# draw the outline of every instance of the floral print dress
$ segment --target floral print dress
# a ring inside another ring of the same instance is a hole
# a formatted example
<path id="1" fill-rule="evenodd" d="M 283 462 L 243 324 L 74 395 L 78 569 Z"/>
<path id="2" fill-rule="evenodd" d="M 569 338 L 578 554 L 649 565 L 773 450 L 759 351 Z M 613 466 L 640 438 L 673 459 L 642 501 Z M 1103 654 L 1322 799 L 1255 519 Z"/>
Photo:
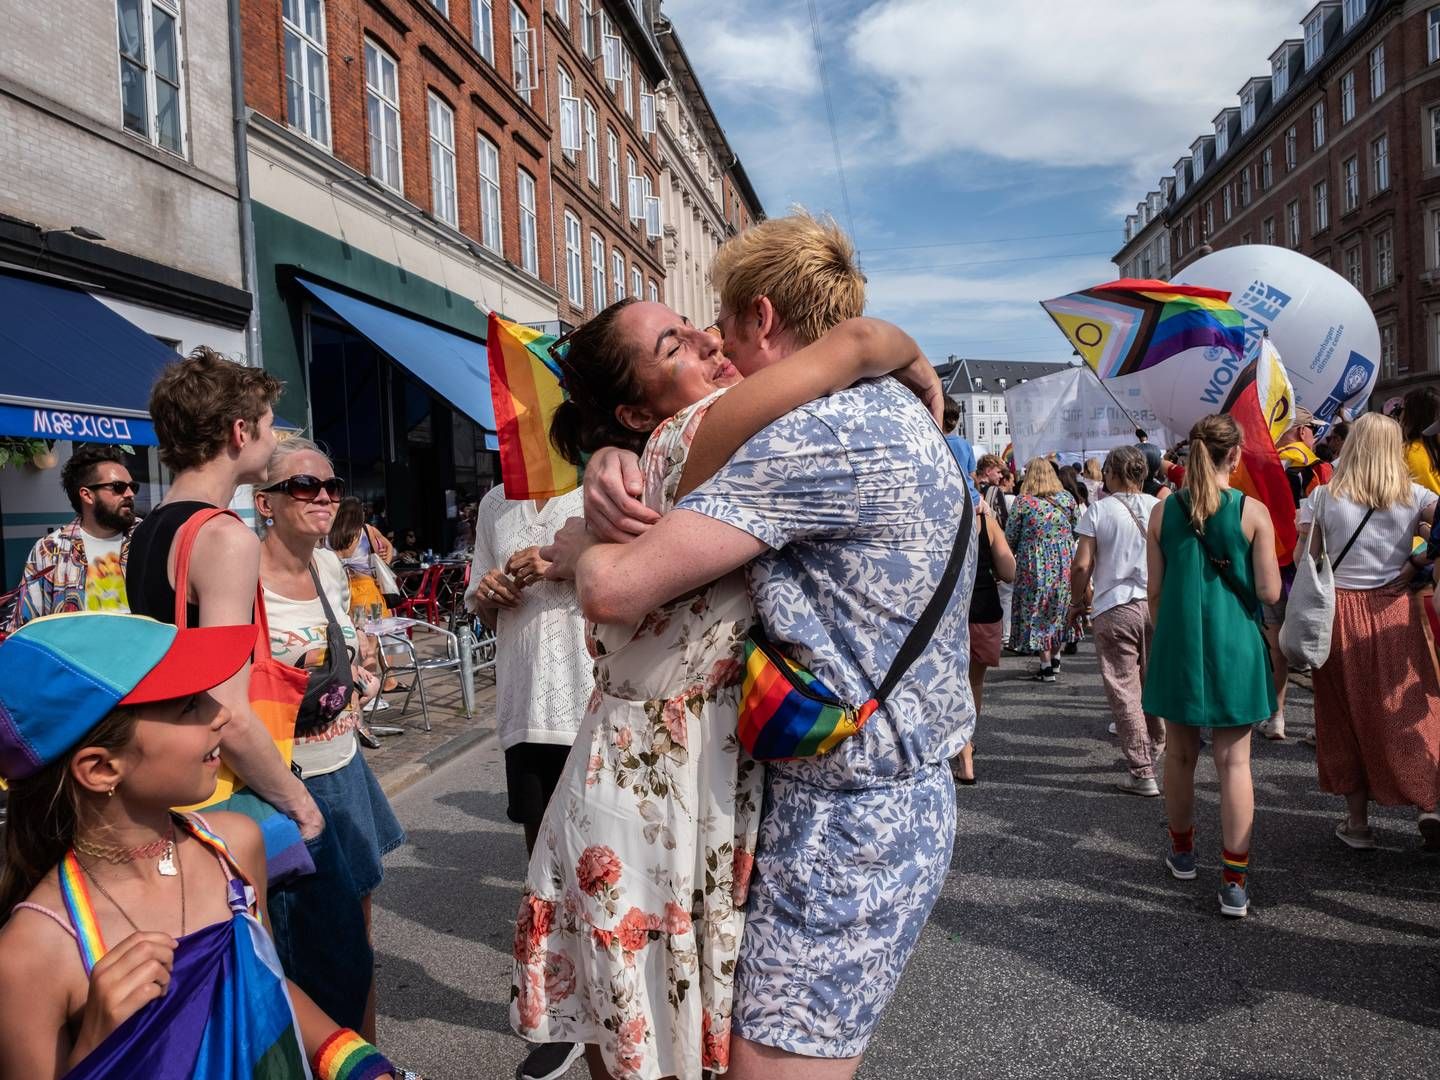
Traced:
<path id="1" fill-rule="evenodd" d="M 745 634 L 755 618 L 742 570 L 652 611 L 637 628 L 589 626 L 596 687 L 573 750 L 545 816 L 530 865 L 515 932 L 511 1022 L 519 1034 L 536 1042 L 582 1042 L 597 1045 L 615 1080 L 700 1079 L 702 1069 L 721 1073 L 728 1067 L 733 981 L 759 821 L 762 768 L 740 750 L 736 730 Z M 658 428 L 642 455 L 646 504 L 661 512 L 670 509 L 699 422 L 718 393 L 683 411 Z"/>
<path id="2" fill-rule="evenodd" d="M 1016 568 L 1012 606 L 1012 622 L 1009 644 L 1012 649 L 1023 653 L 1054 649 L 1074 637 L 1065 624 L 1071 596 L 1069 580 L 1075 545 L 1074 525 L 1077 515 L 1075 499 L 1064 491 L 1048 496 L 1020 495 L 1011 509 L 1006 527 L 1006 536 L 1015 554 Z"/>

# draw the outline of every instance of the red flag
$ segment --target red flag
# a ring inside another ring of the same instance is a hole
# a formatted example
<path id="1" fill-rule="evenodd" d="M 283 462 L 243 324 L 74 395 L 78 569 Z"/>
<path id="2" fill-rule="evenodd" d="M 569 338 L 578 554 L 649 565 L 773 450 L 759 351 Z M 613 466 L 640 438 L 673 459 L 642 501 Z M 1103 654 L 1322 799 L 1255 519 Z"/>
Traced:
<path id="1" fill-rule="evenodd" d="M 1232 485 L 1265 505 L 1270 512 L 1274 528 L 1277 558 L 1282 566 L 1291 564 L 1297 541 L 1296 511 L 1290 485 L 1270 431 L 1268 419 L 1260 403 L 1257 385 L 1257 363 L 1252 361 L 1239 376 L 1222 411 L 1232 417 L 1241 429 L 1243 443 L 1240 465 L 1232 476 Z"/>

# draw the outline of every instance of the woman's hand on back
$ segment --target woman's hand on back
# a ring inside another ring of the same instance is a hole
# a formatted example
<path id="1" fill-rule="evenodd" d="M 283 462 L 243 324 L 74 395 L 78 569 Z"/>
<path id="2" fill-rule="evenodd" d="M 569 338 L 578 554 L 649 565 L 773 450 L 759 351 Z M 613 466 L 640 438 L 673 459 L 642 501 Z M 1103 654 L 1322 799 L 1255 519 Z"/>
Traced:
<path id="1" fill-rule="evenodd" d="M 595 537 L 604 542 L 623 543 L 641 535 L 659 519 L 660 515 L 640 501 L 644 488 L 637 455 L 630 451 L 612 447 L 605 447 L 597 451 L 586 464 L 584 484 L 584 517 Z"/>

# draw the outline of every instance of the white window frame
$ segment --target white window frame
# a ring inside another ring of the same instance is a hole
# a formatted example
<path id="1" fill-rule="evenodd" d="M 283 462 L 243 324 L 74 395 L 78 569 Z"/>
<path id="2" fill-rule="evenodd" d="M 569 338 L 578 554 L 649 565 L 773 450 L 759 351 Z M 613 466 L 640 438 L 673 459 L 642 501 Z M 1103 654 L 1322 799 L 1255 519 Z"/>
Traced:
<path id="1" fill-rule="evenodd" d="M 567 295 L 571 304 L 581 310 L 585 310 L 585 297 L 583 271 L 582 236 L 581 222 L 575 214 L 566 209 L 564 216 L 567 279 Z"/>
<path id="2" fill-rule="evenodd" d="M 1324 53 L 1323 31 L 1324 11 L 1318 11 L 1303 25 L 1304 35 L 1304 66 L 1307 71 L 1317 63 Z"/>
<path id="3" fill-rule="evenodd" d="M 1231 184 L 1226 184 L 1222 190 L 1222 220 L 1227 223 L 1231 218 L 1233 214 L 1233 189 Z"/>
<path id="4" fill-rule="evenodd" d="M 1342 31 L 1347 32 L 1355 26 L 1364 16 L 1367 5 L 1366 0 L 1343 0 L 1342 11 Z"/>
<path id="5" fill-rule="evenodd" d="M 443 15 L 448 19 L 449 15 L 448 0 L 429 0 L 432 6 L 438 10 Z"/>
<path id="6" fill-rule="evenodd" d="M 604 240 L 599 233 L 592 231 L 590 237 L 591 271 L 592 298 L 597 312 L 607 305 L 606 249 Z"/>
<path id="7" fill-rule="evenodd" d="M 1383 41 L 1374 47 L 1369 54 L 1370 76 L 1370 86 L 1371 102 L 1377 101 L 1385 92 L 1386 88 L 1385 53 L 1385 47 Z"/>
<path id="8" fill-rule="evenodd" d="M 648 240 L 656 240 L 663 236 L 662 207 L 660 198 L 654 195 L 651 178 L 647 175 L 643 178 L 642 187 L 642 206 L 645 225 L 645 233 Z"/>
<path id="9" fill-rule="evenodd" d="M 622 66 L 622 85 L 623 107 L 627 115 L 633 117 L 635 110 L 633 70 L 634 66 L 633 59 L 622 42 L 621 60 Z"/>
<path id="10" fill-rule="evenodd" d="M 501 192 L 500 153 L 498 145 L 485 135 L 477 132 L 477 167 L 482 244 L 494 253 L 503 257 L 503 222 Z"/>
<path id="11" fill-rule="evenodd" d="M 1276 238 L 1276 225 L 1273 215 L 1264 219 L 1262 223 L 1262 243 L 1268 245 L 1274 245 Z"/>
<path id="12" fill-rule="evenodd" d="M 612 88 L 621 81 L 621 56 L 623 45 L 621 38 L 613 32 L 613 25 L 602 7 L 600 11 L 601 35 L 602 70 L 604 79 Z"/>
<path id="13" fill-rule="evenodd" d="M 593 60 L 596 55 L 596 36 L 595 13 L 591 8 L 592 0 L 579 0 L 579 18 L 581 26 L 581 49 L 586 57 Z"/>
<path id="14" fill-rule="evenodd" d="M 1428 210 L 1429 226 L 1429 243 L 1427 253 L 1427 267 L 1431 269 L 1440 268 L 1440 207 L 1433 207 Z"/>
<path id="15" fill-rule="evenodd" d="M 1301 211 L 1299 199 L 1288 202 L 1286 210 L 1287 230 L 1287 244 L 1293 248 L 1297 248 L 1301 241 Z"/>
<path id="16" fill-rule="evenodd" d="M 1325 145 L 1327 134 L 1326 126 L 1325 103 L 1323 98 L 1313 104 L 1311 109 L 1312 131 L 1312 150 L 1318 150 Z"/>
<path id="17" fill-rule="evenodd" d="M 1192 152 L 1192 168 L 1191 170 L 1193 181 L 1197 181 L 1202 177 L 1204 169 L 1203 143 Z"/>
<path id="18" fill-rule="evenodd" d="M 586 147 L 586 169 L 587 177 L 592 184 L 599 186 L 600 172 L 598 128 L 598 113 L 593 103 L 587 98 L 583 104 Z"/>
<path id="19" fill-rule="evenodd" d="M 554 0 L 554 8 L 557 18 L 560 22 L 568 27 L 570 23 L 570 9 L 569 0 Z"/>
<path id="20" fill-rule="evenodd" d="M 1214 216 L 1213 212 L 1214 206 L 1213 199 L 1206 202 L 1204 209 L 1204 225 L 1205 239 L 1208 241 L 1214 234 Z"/>
<path id="21" fill-rule="evenodd" d="M 633 153 L 626 151 L 625 161 L 627 180 L 627 215 L 631 221 L 638 221 L 643 219 L 644 212 L 640 192 L 640 177 L 637 171 L 636 159 Z"/>
<path id="22" fill-rule="evenodd" d="M 1430 127 L 1428 142 L 1428 166 L 1432 168 L 1440 167 L 1440 105 L 1430 106 L 1428 112 Z"/>
<path id="23" fill-rule="evenodd" d="M 1380 349 L 1380 358 L 1382 378 L 1393 377 L 1397 375 L 1396 339 L 1396 327 L 1394 323 L 1385 323 L 1379 327 L 1381 344 Z"/>
<path id="24" fill-rule="evenodd" d="M 1383 132 L 1371 142 L 1372 186 L 1372 195 L 1389 190 L 1391 181 L 1388 145 L 1388 132 Z"/>
<path id="25" fill-rule="evenodd" d="M 1273 147 L 1266 147 L 1263 151 L 1261 156 L 1260 191 L 1267 191 L 1273 184 Z"/>
<path id="26" fill-rule="evenodd" d="M 1329 228 L 1329 211 L 1328 178 L 1316 183 L 1312 189 L 1313 209 L 1313 232 L 1317 234 Z"/>
<path id="27" fill-rule="evenodd" d="M 1223 118 L 1215 123 L 1215 143 L 1217 159 L 1224 155 L 1228 149 L 1229 138 L 1228 133 L 1228 119 Z"/>
<path id="28" fill-rule="evenodd" d="M 612 248 L 611 261 L 612 282 L 614 293 L 614 301 L 618 302 L 626 298 L 625 271 L 625 259 L 619 248 Z"/>
<path id="29" fill-rule="evenodd" d="M 660 298 L 659 289 L 657 284 L 653 278 L 647 280 L 647 298 L 651 303 L 659 302 Z"/>
<path id="30" fill-rule="evenodd" d="M 619 141 L 616 132 L 607 126 L 607 163 L 609 198 L 613 206 L 621 207 L 620 163 L 619 158 Z"/>
<path id="31" fill-rule="evenodd" d="M 631 269 L 630 286 L 631 294 L 638 300 L 644 299 L 644 276 L 638 264 L 631 263 Z"/>
<path id="32" fill-rule="evenodd" d="M 1354 119 L 1356 112 L 1355 72 L 1352 70 L 1343 74 L 1340 81 L 1341 125 L 1346 124 Z"/>
<path id="33" fill-rule="evenodd" d="M 1387 288 L 1394 283 L 1394 255 L 1393 232 L 1387 228 L 1375 234 L 1374 239 L 1374 289 Z"/>
<path id="34" fill-rule="evenodd" d="M 1440 60 L 1440 6 L 1429 10 L 1427 14 L 1427 63 L 1434 63 Z"/>
<path id="35" fill-rule="evenodd" d="M 493 67 L 495 63 L 493 0 L 472 0 L 471 6 L 472 28 L 472 43 L 478 53 Z"/>
<path id="36" fill-rule="evenodd" d="M 1342 214 L 1355 210 L 1360 204 L 1359 182 L 1358 156 L 1353 155 L 1342 162 Z"/>
<path id="37" fill-rule="evenodd" d="M 640 125 L 642 135 L 648 137 L 656 134 L 657 126 L 656 94 L 642 88 L 640 95 Z"/>
<path id="38" fill-rule="evenodd" d="M 132 9 L 141 23 L 135 28 L 140 38 L 140 54 L 127 53 L 123 47 L 121 5 L 117 3 L 116 33 L 117 37 L 120 119 L 122 129 L 160 149 L 184 157 L 188 156 L 188 123 L 185 50 L 186 37 L 179 0 L 133 0 Z M 138 131 L 127 123 L 124 96 L 125 73 L 128 66 L 143 78 L 145 131 Z M 156 10 L 173 21 L 174 78 L 158 72 L 155 27 Z M 176 145 L 170 146 L 161 136 L 159 99 L 161 84 L 173 90 L 176 125 Z"/>
<path id="39" fill-rule="evenodd" d="M 1289 52 L 1287 51 L 1272 61 L 1272 100 L 1277 101 L 1288 91 L 1289 83 Z"/>
<path id="40" fill-rule="evenodd" d="M 1298 134 L 1296 126 L 1292 125 L 1285 133 L 1283 145 L 1285 154 L 1286 172 L 1292 171 L 1296 168 L 1298 161 Z"/>
<path id="41" fill-rule="evenodd" d="M 432 214 L 439 220 L 458 228 L 458 210 L 455 149 L 454 109 L 432 90 L 427 92 L 427 130 L 431 179 Z"/>
<path id="42" fill-rule="evenodd" d="M 537 194 L 535 178 L 524 169 L 517 167 L 517 197 L 520 231 L 520 264 L 522 269 L 533 276 L 539 277 L 538 224 L 536 212 Z"/>
<path id="43" fill-rule="evenodd" d="M 286 14 L 286 8 L 293 7 L 303 10 L 307 0 L 287 0 L 282 6 L 282 36 L 288 46 L 288 37 L 293 35 L 299 45 L 301 68 L 298 79 L 293 79 L 289 69 L 289 48 L 285 48 L 286 109 L 288 126 L 328 150 L 331 145 L 331 122 L 329 105 L 328 58 L 326 43 L 326 15 L 323 0 L 316 0 L 320 36 L 316 37 Z M 298 84 L 301 99 L 306 105 L 301 118 L 291 115 L 290 82 Z M 311 66 L 308 59 L 311 52 L 319 55 L 321 76 L 324 85 L 318 89 L 311 84 Z M 314 100 L 323 102 L 323 131 L 315 131 Z"/>
<path id="44" fill-rule="evenodd" d="M 563 65 L 557 64 L 558 95 L 560 115 L 560 138 L 562 154 L 573 161 L 582 150 L 581 111 L 581 103 L 574 91 L 574 81 L 568 70 Z"/>
<path id="45" fill-rule="evenodd" d="M 1249 206 L 1252 199 L 1252 191 L 1251 168 L 1248 164 L 1241 173 L 1240 204 L 1242 208 Z"/>
<path id="46" fill-rule="evenodd" d="M 392 191 L 403 194 L 403 140 L 399 102 L 399 76 L 397 59 L 376 41 L 366 35 L 363 46 L 366 93 L 367 140 L 370 176 Z M 389 135 L 393 122 L 394 146 L 390 146 Z M 393 175 L 390 166 L 390 153 L 393 149 L 394 164 Z M 372 57 L 375 70 L 378 82 L 372 80 Z M 393 85 L 389 91 L 385 85 L 387 81 Z"/>
<path id="47" fill-rule="evenodd" d="M 1247 86 L 1241 94 L 1241 133 L 1248 131 L 1254 124 L 1256 119 L 1256 104 L 1254 86 Z"/>
<path id="48" fill-rule="evenodd" d="M 512 82 L 517 95 L 527 104 L 531 104 L 533 91 L 538 88 L 537 58 L 535 46 L 535 30 L 529 25 L 528 16 L 516 1 L 512 0 L 510 22 L 511 36 Z"/>

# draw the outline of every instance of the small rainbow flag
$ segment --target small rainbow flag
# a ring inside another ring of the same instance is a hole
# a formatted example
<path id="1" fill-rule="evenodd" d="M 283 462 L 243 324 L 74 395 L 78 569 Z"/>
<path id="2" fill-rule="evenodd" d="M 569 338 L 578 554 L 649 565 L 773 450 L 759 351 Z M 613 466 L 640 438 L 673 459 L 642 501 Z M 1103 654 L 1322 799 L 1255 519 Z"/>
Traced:
<path id="1" fill-rule="evenodd" d="M 493 409 L 496 418 L 502 477 L 506 498 L 514 500 L 549 498 L 567 493 L 579 485 L 578 468 L 558 455 L 549 438 L 550 421 L 565 396 L 559 381 L 561 375 L 547 351 L 556 338 L 490 312 L 488 332 L 488 351 Z"/>

